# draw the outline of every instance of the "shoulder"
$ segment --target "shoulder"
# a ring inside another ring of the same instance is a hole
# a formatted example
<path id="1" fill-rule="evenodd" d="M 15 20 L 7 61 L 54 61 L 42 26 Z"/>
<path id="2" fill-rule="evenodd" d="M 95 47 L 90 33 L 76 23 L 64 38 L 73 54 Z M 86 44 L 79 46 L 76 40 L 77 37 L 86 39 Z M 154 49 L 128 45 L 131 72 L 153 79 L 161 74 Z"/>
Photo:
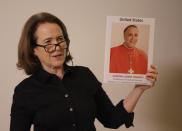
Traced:
<path id="1" fill-rule="evenodd" d="M 138 56 L 139 56 L 141 60 L 146 61 L 148 60 L 148 55 L 142 50 L 138 48 L 136 48 L 137 50 Z"/>
<path id="2" fill-rule="evenodd" d="M 80 76 L 78 77 L 85 79 L 86 81 L 89 80 L 93 80 L 98 82 L 97 78 L 96 77 L 92 71 L 87 67 L 83 66 L 70 66 L 70 68 L 74 75 L 75 73 L 76 76 Z"/>
<path id="3" fill-rule="evenodd" d="M 112 52 L 115 51 L 119 50 L 121 47 L 121 45 L 117 45 L 119 46 L 112 47 L 111 50 Z"/>
<path id="4" fill-rule="evenodd" d="M 74 73 L 85 74 L 92 73 L 92 72 L 88 67 L 84 66 L 69 66 L 69 69 L 72 70 L 70 71 Z"/>
<path id="5" fill-rule="evenodd" d="M 33 79 L 32 80 L 32 76 L 28 76 L 30 77 L 26 78 L 23 80 L 17 85 L 16 86 L 14 90 L 14 93 L 19 94 L 20 93 L 24 93 L 28 91 L 29 89 Z"/>
<path id="6" fill-rule="evenodd" d="M 138 53 L 141 55 L 146 56 L 148 55 L 141 49 L 137 48 L 136 48 Z"/>
<path id="7" fill-rule="evenodd" d="M 30 84 L 32 80 L 32 79 L 31 75 L 30 77 L 26 78 L 22 81 L 14 88 L 13 99 L 13 103 L 17 105 L 26 106 L 29 104 L 30 104 L 31 99 L 30 98 L 31 91 Z"/>
<path id="8" fill-rule="evenodd" d="M 90 69 L 88 67 L 82 66 L 69 66 L 72 71 L 88 71 Z"/>
<path id="9" fill-rule="evenodd" d="M 117 45 L 119 46 L 112 47 L 110 51 L 111 51 L 110 54 L 111 56 L 116 57 L 119 55 L 121 55 L 124 51 L 123 45 Z"/>

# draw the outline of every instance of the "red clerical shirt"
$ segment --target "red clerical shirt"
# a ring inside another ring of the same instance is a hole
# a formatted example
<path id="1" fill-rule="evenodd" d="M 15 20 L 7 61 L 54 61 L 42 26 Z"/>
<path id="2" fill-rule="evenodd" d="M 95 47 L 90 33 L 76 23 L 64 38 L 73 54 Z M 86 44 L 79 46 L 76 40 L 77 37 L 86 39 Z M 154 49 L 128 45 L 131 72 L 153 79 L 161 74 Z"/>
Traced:
<path id="1" fill-rule="evenodd" d="M 110 57 L 110 73 L 129 73 L 129 70 L 132 69 L 134 71 L 133 74 L 146 74 L 147 70 L 148 57 L 145 52 L 140 49 L 136 48 L 136 47 L 131 49 L 126 47 L 123 44 L 116 47 L 111 48 Z"/>

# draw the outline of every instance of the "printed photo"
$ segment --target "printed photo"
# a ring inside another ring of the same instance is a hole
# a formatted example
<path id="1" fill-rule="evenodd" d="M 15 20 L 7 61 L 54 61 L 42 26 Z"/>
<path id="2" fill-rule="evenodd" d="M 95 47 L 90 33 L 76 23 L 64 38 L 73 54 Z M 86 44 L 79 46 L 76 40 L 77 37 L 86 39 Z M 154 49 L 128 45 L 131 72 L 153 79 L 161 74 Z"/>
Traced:
<path id="1" fill-rule="evenodd" d="M 133 83 L 144 84 L 151 84 L 145 79 L 145 75 L 147 72 L 148 68 L 152 62 L 153 51 L 153 46 L 154 24 L 154 19 L 149 18 L 123 17 L 109 16 L 111 17 L 107 17 L 106 42 L 105 54 L 104 81 L 105 82 Z"/>

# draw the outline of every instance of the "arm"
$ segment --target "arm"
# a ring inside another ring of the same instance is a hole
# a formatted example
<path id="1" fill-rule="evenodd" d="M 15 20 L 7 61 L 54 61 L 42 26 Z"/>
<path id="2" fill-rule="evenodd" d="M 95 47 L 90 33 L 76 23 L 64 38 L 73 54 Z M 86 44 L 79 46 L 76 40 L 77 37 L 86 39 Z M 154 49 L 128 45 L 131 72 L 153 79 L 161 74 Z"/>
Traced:
<path id="1" fill-rule="evenodd" d="M 124 125 L 128 128 L 133 125 L 134 113 L 128 113 L 123 106 L 123 100 L 122 100 L 115 106 L 110 99 L 102 87 L 102 85 L 96 78 L 93 73 L 89 70 L 88 69 L 89 77 L 89 78 L 92 82 L 93 86 L 96 89 L 94 94 L 94 98 L 96 106 L 96 116 L 99 121 L 105 126 L 103 127 L 111 128 L 115 129 L 120 127 L 121 125 L 126 124 Z"/>
<path id="2" fill-rule="evenodd" d="M 18 91 L 16 90 L 13 97 L 13 101 L 11 109 L 11 116 L 10 127 L 10 131 L 30 131 L 30 129 L 32 122 L 32 110 L 29 110 L 31 109 L 27 107 L 27 103 L 28 103 L 25 97 L 25 95 L 18 90 Z"/>
<path id="3" fill-rule="evenodd" d="M 106 93 L 102 88 L 103 87 L 99 86 L 96 94 L 95 95 L 95 99 L 97 107 L 97 114 L 96 116 L 99 121 L 104 125 L 104 127 L 115 129 L 119 128 L 121 125 L 126 124 L 124 125 L 128 128 L 131 126 L 133 126 L 134 113 L 128 113 L 125 109 L 123 105 L 123 100 L 121 100 L 115 107 L 109 98 Z"/>
<path id="4" fill-rule="evenodd" d="M 146 90 L 154 86 L 155 82 L 157 78 L 157 74 L 158 74 L 157 70 L 154 65 L 151 65 L 151 68 L 146 75 L 146 80 L 147 78 L 150 82 L 151 80 L 151 85 L 136 85 L 136 86 L 129 94 L 126 98 L 123 103 L 124 104 L 124 108 L 128 111 L 126 112 L 133 112 L 134 109 L 140 97 L 143 93 Z"/>

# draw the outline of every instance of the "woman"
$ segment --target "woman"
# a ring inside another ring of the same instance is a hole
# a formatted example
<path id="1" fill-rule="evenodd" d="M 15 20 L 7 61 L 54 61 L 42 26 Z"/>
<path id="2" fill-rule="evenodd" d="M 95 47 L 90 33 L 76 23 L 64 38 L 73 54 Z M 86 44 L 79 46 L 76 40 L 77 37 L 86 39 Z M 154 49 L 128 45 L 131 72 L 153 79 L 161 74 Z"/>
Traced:
<path id="1" fill-rule="evenodd" d="M 16 86 L 13 98 L 13 102 L 11 110 L 11 120 L 10 131 L 29 131 L 32 124 L 34 125 L 34 130 L 37 131 L 95 131 L 94 121 L 96 117 L 105 127 L 112 128 L 117 128 L 124 123 L 128 127 L 132 126 L 133 119 L 134 115 L 133 110 L 141 94 L 147 89 L 152 86 L 139 86 L 133 89 L 133 90 L 125 100 L 121 100 L 116 106 L 114 106 L 102 88 L 100 83 L 88 68 L 79 66 L 68 66 L 67 64 L 72 58 L 69 52 L 69 38 L 64 24 L 55 16 L 48 13 L 40 13 L 32 16 L 26 23 L 23 29 L 18 48 L 18 61 L 17 66 L 31 76 L 22 81 L 21 83 Z M 151 69 L 146 76 L 154 85 L 157 75 L 157 71 L 154 66 L 151 66 Z"/>
<path id="2" fill-rule="evenodd" d="M 120 73 L 139 74 L 146 74 L 147 72 L 147 64 L 148 58 L 145 52 L 142 50 L 135 47 L 138 40 L 139 31 L 138 30 L 137 26 L 133 25 L 128 25 L 124 30 L 124 43 L 121 45 L 111 48 L 110 57 L 110 73 Z"/>

